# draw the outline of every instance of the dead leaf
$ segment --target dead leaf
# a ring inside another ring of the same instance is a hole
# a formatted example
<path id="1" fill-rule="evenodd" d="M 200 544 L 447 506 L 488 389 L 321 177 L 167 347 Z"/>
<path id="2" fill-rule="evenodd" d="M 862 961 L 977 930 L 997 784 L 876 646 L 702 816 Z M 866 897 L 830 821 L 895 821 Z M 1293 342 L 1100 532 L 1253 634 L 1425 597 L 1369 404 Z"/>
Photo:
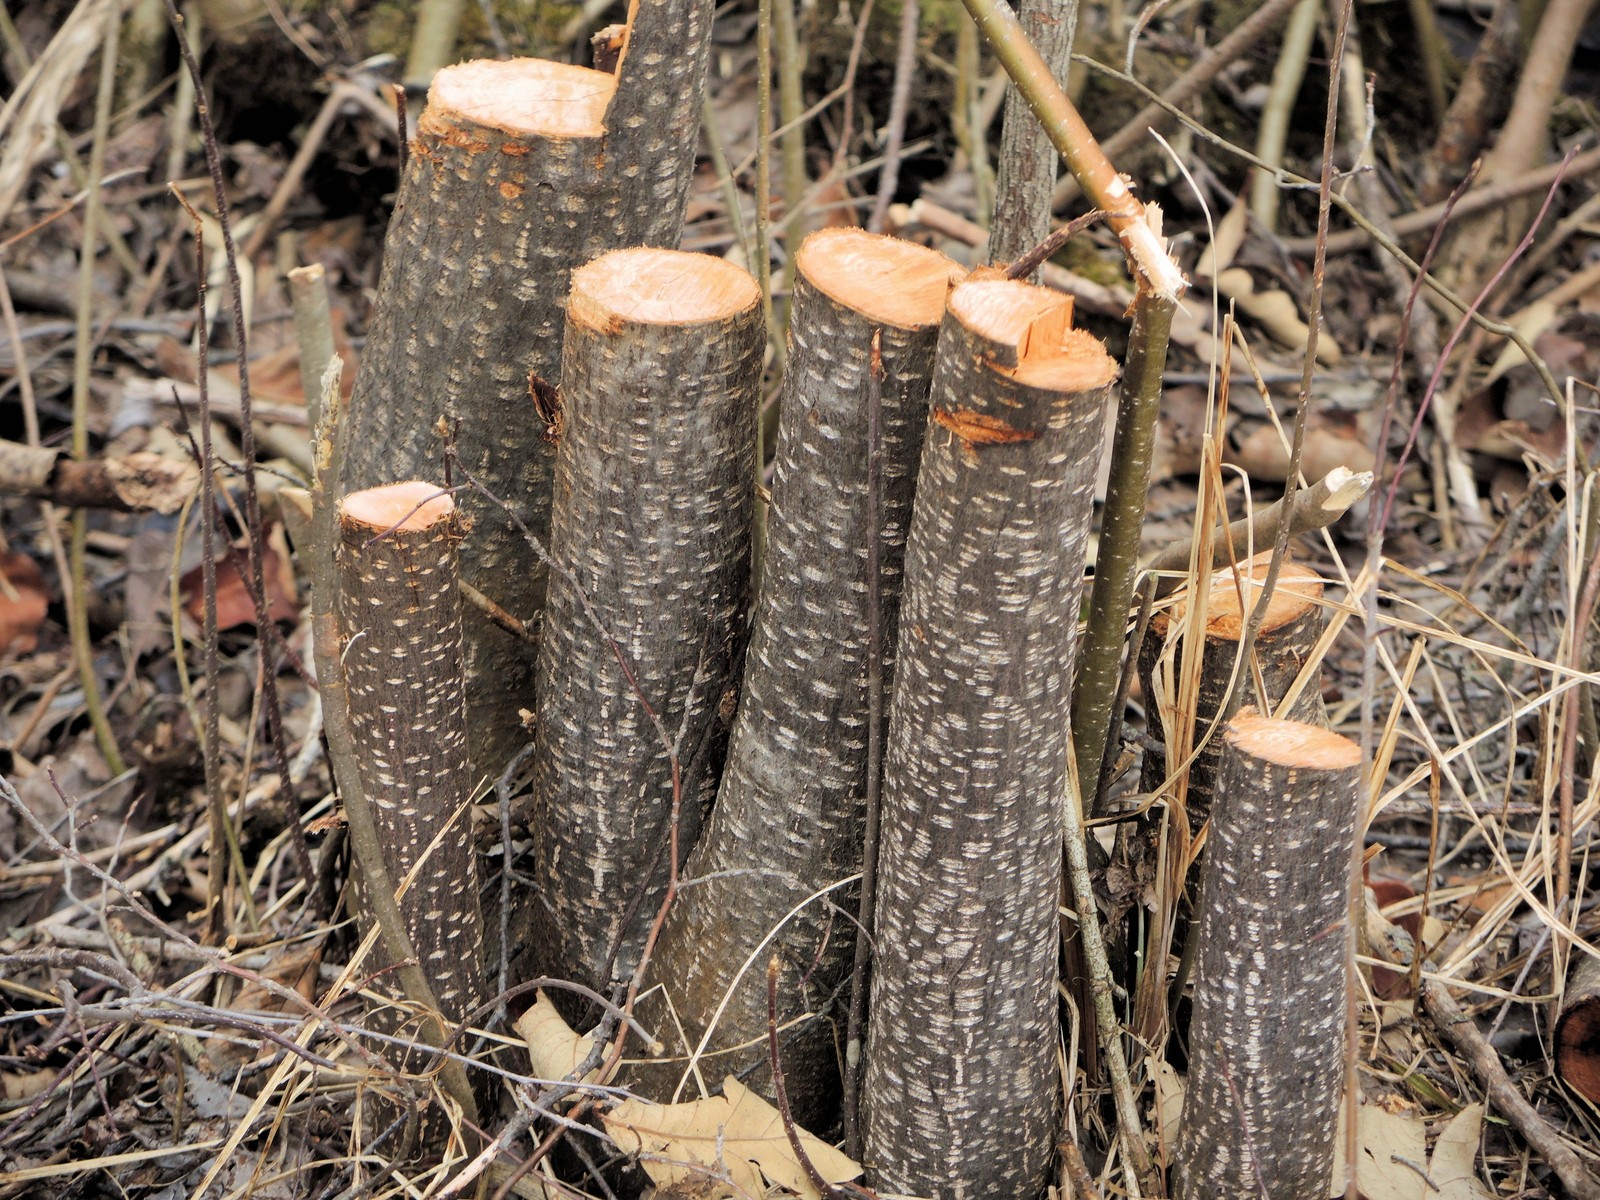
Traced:
<path id="1" fill-rule="evenodd" d="M 1404 1100 L 1392 1094 L 1373 1104 L 1363 1103 L 1358 1110 L 1358 1184 L 1366 1200 L 1491 1200 L 1494 1194 L 1480 1181 L 1474 1170 L 1484 1112 L 1483 1104 L 1470 1104 L 1458 1112 L 1438 1134 L 1431 1160 L 1425 1153 L 1425 1120 Z M 1341 1103 L 1334 1169 L 1329 1196 L 1345 1195 L 1343 1150 L 1346 1109 Z"/>
<path id="2" fill-rule="evenodd" d="M 272 621 L 294 621 L 299 614 L 298 591 L 287 543 L 281 524 L 273 523 L 268 528 L 262 552 L 262 561 L 268 616 Z M 257 616 L 244 578 L 249 568 L 245 544 L 241 541 L 217 562 L 217 628 L 223 630 L 254 623 Z M 185 611 L 197 624 L 204 620 L 203 568 L 198 566 L 185 573 L 181 581 L 185 596 Z"/>
<path id="3" fill-rule="evenodd" d="M 1256 292 L 1253 277 L 1245 267 L 1231 267 L 1218 273 L 1215 280 L 1219 292 L 1227 299 L 1233 301 L 1241 312 L 1257 321 L 1274 340 L 1286 347 L 1303 351 L 1308 343 L 1310 331 L 1292 297 L 1280 289 Z M 1325 365 L 1336 366 L 1342 359 L 1342 350 L 1327 331 L 1318 333 L 1316 359 Z"/>
<path id="4" fill-rule="evenodd" d="M 1485 1109 L 1480 1102 L 1463 1107 L 1438 1135 L 1429 1166 L 1429 1178 L 1437 1190 L 1433 1200 L 1491 1200 L 1494 1194 L 1481 1181 L 1474 1170 Z"/>
<path id="5" fill-rule="evenodd" d="M 533 1005 L 515 1021 L 515 1030 L 527 1041 L 532 1073 L 535 1077 L 552 1081 L 566 1079 L 590 1053 L 594 1045 L 592 1037 L 577 1034 L 568 1025 L 543 991 L 539 990 Z M 598 1069 L 585 1076 L 584 1083 L 598 1078 Z"/>
<path id="6" fill-rule="evenodd" d="M 1392 1112 L 1388 1103 L 1361 1104 L 1357 1111 L 1357 1137 L 1358 1141 L 1357 1182 L 1367 1200 L 1425 1200 L 1430 1191 L 1423 1173 L 1426 1163 L 1425 1124 L 1420 1115 L 1408 1107 Z M 1340 1103 L 1334 1170 L 1329 1195 L 1343 1196 L 1345 1192 L 1345 1163 L 1344 1156 L 1346 1105 Z"/>
<path id="7" fill-rule="evenodd" d="M 724 1094 L 688 1103 L 660 1105 L 638 1100 L 625 1101 L 601 1116 L 606 1128 L 621 1149 L 641 1156 L 641 1165 L 659 1188 L 672 1187 L 706 1179 L 710 1172 L 731 1182 L 731 1188 L 717 1195 L 762 1195 L 762 1178 L 808 1200 L 820 1200 L 820 1192 L 812 1185 L 793 1153 L 777 1110 L 730 1075 L 723 1082 Z M 808 1157 L 822 1177 L 833 1184 L 855 1179 L 862 1169 L 837 1150 L 803 1130 L 799 1135 Z"/>
<path id="8" fill-rule="evenodd" d="M 47 613 L 49 600 L 42 574 L 34 561 L 26 555 L 14 551 L 0 554 L 0 658 L 30 653 L 37 647 L 37 634 Z"/>
<path id="9" fill-rule="evenodd" d="M 1164 1060 L 1147 1058 L 1146 1067 L 1154 1086 L 1160 1146 L 1164 1158 L 1172 1155 L 1176 1150 L 1185 1095 L 1183 1078 L 1172 1065 Z"/>

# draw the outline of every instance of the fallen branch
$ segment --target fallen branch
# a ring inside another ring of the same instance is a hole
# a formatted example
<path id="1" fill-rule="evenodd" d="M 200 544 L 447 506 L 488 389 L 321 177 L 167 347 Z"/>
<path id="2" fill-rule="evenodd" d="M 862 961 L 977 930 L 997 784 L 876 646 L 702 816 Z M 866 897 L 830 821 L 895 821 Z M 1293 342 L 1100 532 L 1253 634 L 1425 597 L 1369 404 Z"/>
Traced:
<path id="1" fill-rule="evenodd" d="M 1335 468 L 1316 484 L 1296 491 L 1289 503 L 1289 536 L 1293 538 L 1332 525 L 1371 489 L 1374 479 L 1372 472 L 1354 472 L 1343 466 Z M 1246 546 L 1267 547 L 1276 543 L 1285 508 L 1285 500 L 1280 500 L 1248 516 L 1218 527 L 1213 535 L 1212 567 L 1222 567 L 1245 553 Z M 1145 565 L 1148 572 L 1169 574 L 1158 585 L 1157 597 L 1169 594 L 1185 581 L 1170 574 L 1188 570 L 1191 542 L 1186 539 L 1173 543 L 1157 554 Z"/>
<path id="2" fill-rule="evenodd" d="M 117 511 L 154 511 L 167 516 L 178 511 L 197 489 L 201 475 L 194 464 L 145 451 L 124 456 L 77 460 L 58 450 L 32 447 L 9 441 L 0 441 L 0 495 L 35 497 L 66 507 L 107 509 Z"/>
<path id="3" fill-rule="evenodd" d="M 1526 1099 L 1510 1078 L 1495 1049 L 1452 999 L 1443 983 L 1435 979 L 1424 979 L 1420 993 L 1423 1009 L 1438 1029 L 1466 1059 L 1478 1081 L 1486 1090 L 1489 1100 L 1522 1135 L 1530 1147 L 1549 1164 L 1569 1196 L 1576 1200 L 1600 1200 L 1600 1185 L 1579 1156 Z"/>

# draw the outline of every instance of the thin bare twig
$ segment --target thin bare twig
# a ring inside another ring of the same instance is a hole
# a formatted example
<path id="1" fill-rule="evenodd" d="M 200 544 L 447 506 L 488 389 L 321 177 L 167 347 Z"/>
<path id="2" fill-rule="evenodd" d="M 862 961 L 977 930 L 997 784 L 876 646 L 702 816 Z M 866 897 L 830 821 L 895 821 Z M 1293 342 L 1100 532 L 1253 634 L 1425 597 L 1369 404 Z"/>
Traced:
<path id="1" fill-rule="evenodd" d="M 897 187 L 910 94 L 915 72 L 918 27 L 920 15 L 919 0 L 902 0 L 902 9 L 890 110 L 885 139 L 885 147 L 875 203 L 866 228 L 872 232 L 881 232 Z"/>

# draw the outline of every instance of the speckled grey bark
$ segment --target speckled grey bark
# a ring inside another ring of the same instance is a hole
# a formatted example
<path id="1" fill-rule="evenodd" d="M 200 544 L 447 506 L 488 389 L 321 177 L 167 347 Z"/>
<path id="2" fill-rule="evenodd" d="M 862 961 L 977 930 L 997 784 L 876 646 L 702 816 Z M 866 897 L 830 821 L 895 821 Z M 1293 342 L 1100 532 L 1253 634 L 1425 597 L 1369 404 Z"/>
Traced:
<path id="1" fill-rule="evenodd" d="M 747 956 L 808 896 L 860 870 L 868 735 L 867 658 L 868 391 L 873 331 L 882 334 L 880 552 L 879 595 L 886 678 L 891 671 L 906 536 L 926 415 L 938 325 L 906 330 L 878 324 L 822 293 L 802 272 L 796 281 L 761 592 L 727 766 L 710 823 L 685 872 L 696 883 L 677 898 L 656 955 L 651 978 L 664 984 L 694 1048 Z M 780 979 L 779 1021 L 786 1026 L 806 1013 L 825 1014 L 852 961 L 855 934 L 849 918 L 830 911 L 829 901 L 855 916 L 854 887 L 807 905 L 770 945 L 787 964 Z M 713 1079 L 754 1065 L 765 1080 L 767 1016 L 763 952 L 740 981 L 708 1047 L 705 1071 Z M 839 1084 L 833 1024 L 821 1016 L 785 1032 L 783 1052 L 788 1096 L 801 1123 L 820 1117 Z M 639 1076 L 665 1094 L 682 1074 L 681 1064 Z"/>
<path id="2" fill-rule="evenodd" d="M 1052 200 L 1059 158 L 1046 133 L 1014 84 L 1007 85 L 997 171 L 995 201 L 986 260 L 993 264 L 1010 263 L 1042 242 L 1050 231 Z M 1018 22 L 1057 80 L 1065 89 L 1080 0 L 1020 0 L 1016 7 Z"/>
<path id="3" fill-rule="evenodd" d="M 1199 961 L 1189 1042 L 1190 1065 L 1173 1192 L 1181 1200 L 1208 1200 L 1220 1196 L 1321 1197 L 1328 1191 L 1343 1073 L 1348 885 L 1361 768 L 1295 769 L 1240 752 L 1229 734 L 1225 745 L 1204 870 L 1199 931 Z M 1305 726 L 1326 739 L 1335 735 Z"/>
<path id="4" fill-rule="evenodd" d="M 386 243 L 383 274 L 350 410 L 349 448 L 341 484 L 348 491 L 410 477 L 438 477 L 444 450 L 437 422 L 460 422 L 455 441 L 462 463 L 543 538 L 547 530 L 554 455 L 529 396 L 530 372 L 553 384 L 559 379 L 563 309 L 571 270 L 608 249 L 632 245 L 677 245 L 692 175 L 713 5 L 707 0 L 642 0 L 603 137 L 528 139 L 429 105 L 419 120 Z M 470 607 L 465 616 L 469 711 L 474 770 L 492 778 L 527 739 L 518 710 L 531 708 L 535 649 Z M 546 581 L 524 539 L 498 505 L 468 490 L 459 499 L 473 527 L 461 550 L 463 577 L 513 616 L 530 623 L 539 615 Z"/>
<path id="5" fill-rule="evenodd" d="M 399 903 L 409 936 L 443 1014 L 456 1022 L 485 999 L 481 960 L 483 931 L 470 807 L 457 546 L 462 532 L 457 518 L 447 517 L 424 530 L 394 530 L 381 537 L 365 522 L 340 519 L 338 613 L 344 641 L 351 730 L 362 783 L 382 837 L 390 883 L 397 889 L 419 862 L 424 865 Z"/>
<path id="6" fill-rule="evenodd" d="M 1275 708 L 1310 659 L 1323 627 L 1322 608 L 1313 603 L 1304 611 L 1272 629 L 1264 624 L 1257 635 L 1254 657 L 1267 702 Z M 1241 639 L 1207 631 L 1196 698 L 1195 740 L 1203 737 L 1216 718 L 1226 698 Z M 1222 730 L 1217 731 L 1190 765 L 1186 796 L 1187 815 L 1192 833 L 1198 833 L 1211 811 L 1223 749 Z M 1167 612 L 1154 617 L 1140 651 L 1139 671 L 1152 734 L 1165 744 L 1169 739 L 1156 696 L 1168 689 L 1157 681 L 1158 667 L 1171 628 Z M 1293 720 L 1318 724 L 1325 719 L 1319 677 L 1302 690 L 1287 716 Z M 1147 749 L 1141 768 L 1141 790 L 1149 792 L 1160 786 L 1167 776 L 1167 757 L 1161 750 Z M 1259 706 L 1263 698 L 1256 691 L 1253 674 L 1242 677 L 1239 704 Z M 1183 649 L 1180 644 L 1169 651 L 1177 656 L 1173 669 L 1174 680 L 1181 666 Z M 1260 581 L 1266 574 L 1264 564 L 1255 570 L 1253 577 Z"/>
<path id="7" fill-rule="evenodd" d="M 958 1200 L 1005 1196 L 1027 1200 L 1043 1192 L 1054 1153 L 1058 1096 L 1056 970 L 1068 705 L 1093 482 L 1107 388 L 1062 393 L 1025 387 L 986 364 L 986 347 L 953 316 L 945 316 L 909 545 L 884 783 L 873 994 L 864 1089 L 866 1165 L 877 1190 Z M 963 409 L 1004 423 L 1017 439 L 971 446 L 939 416 Z"/>
<path id="8" fill-rule="evenodd" d="M 601 987 L 631 972 L 667 880 L 672 789 L 669 757 L 635 690 L 648 702 L 677 746 L 681 769 L 680 858 L 693 846 L 715 788 L 734 702 L 739 651 L 747 617 L 753 496 L 752 445 L 764 333 L 757 303 L 731 321 L 676 328 L 622 323 L 608 333 L 569 320 L 562 384 L 566 423 L 557 459 L 550 554 L 567 573 L 552 574 L 538 668 L 538 718 L 533 766 L 533 945 L 536 970 Z M 605 633 L 603 637 L 584 611 L 580 589 Z M 618 662 L 619 651 L 634 676 L 631 685 Z"/>

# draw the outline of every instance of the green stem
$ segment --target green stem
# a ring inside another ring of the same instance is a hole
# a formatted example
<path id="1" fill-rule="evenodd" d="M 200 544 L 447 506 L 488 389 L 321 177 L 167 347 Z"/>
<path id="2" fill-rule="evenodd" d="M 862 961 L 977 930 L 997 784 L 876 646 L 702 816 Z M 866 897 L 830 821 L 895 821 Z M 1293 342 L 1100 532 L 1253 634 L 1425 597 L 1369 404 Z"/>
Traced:
<path id="1" fill-rule="evenodd" d="M 1167 251 L 1158 228 L 1150 222 L 1144 208 L 1103 153 L 1094 136 L 1004 0 L 962 0 L 1000 62 L 1040 122 L 1064 162 L 1095 207 L 1102 210 L 1121 241 L 1137 279 L 1144 280 L 1173 302 L 1184 292 L 1187 282 Z"/>
<path id="2" fill-rule="evenodd" d="M 1115 448 L 1103 513 L 1088 620 L 1081 648 L 1072 709 L 1072 721 L 1080 778 L 1097 780 L 1113 716 L 1110 710 L 1117 690 L 1128 614 L 1134 590 L 1162 382 L 1175 301 L 1142 285 L 1136 295 L 1126 368 L 1113 443 Z"/>

